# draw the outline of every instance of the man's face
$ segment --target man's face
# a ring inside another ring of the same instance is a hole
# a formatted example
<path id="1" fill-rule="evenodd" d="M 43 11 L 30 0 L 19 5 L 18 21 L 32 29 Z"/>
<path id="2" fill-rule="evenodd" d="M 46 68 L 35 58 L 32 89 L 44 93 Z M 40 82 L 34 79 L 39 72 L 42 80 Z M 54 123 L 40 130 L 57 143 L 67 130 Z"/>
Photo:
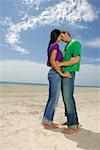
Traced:
<path id="1" fill-rule="evenodd" d="M 64 33 L 61 33 L 61 40 L 65 42 L 67 42 L 69 38 L 69 35 L 66 33 L 68 32 Z"/>

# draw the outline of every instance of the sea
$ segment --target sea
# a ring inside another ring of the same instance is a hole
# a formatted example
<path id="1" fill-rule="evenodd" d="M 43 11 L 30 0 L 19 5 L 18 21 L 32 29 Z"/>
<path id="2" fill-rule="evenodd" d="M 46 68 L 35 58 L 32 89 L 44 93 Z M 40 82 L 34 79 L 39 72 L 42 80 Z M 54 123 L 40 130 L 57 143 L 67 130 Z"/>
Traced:
<path id="1" fill-rule="evenodd" d="M 0 84 L 14 84 L 23 85 L 27 85 L 40 86 L 49 86 L 49 84 L 39 83 L 25 82 L 11 82 L 7 81 L 9 82 L 5 81 L 0 81 Z M 96 88 L 100 88 L 100 86 L 87 86 L 79 85 L 75 85 L 75 87 L 83 87 Z"/>

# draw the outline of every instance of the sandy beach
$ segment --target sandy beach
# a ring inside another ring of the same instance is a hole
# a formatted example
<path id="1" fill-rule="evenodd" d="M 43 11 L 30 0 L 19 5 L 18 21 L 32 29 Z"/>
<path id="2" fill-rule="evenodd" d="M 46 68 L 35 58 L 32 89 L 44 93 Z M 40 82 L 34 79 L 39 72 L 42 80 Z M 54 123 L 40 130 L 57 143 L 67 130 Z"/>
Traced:
<path id="1" fill-rule="evenodd" d="M 41 124 L 41 120 L 43 115 L 43 111 L 47 100 L 48 94 L 48 86 L 39 86 L 27 85 L 7 84 L 0 84 L 0 150 L 100 150 L 100 100 L 99 102 L 100 97 L 100 93 L 99 88 L 80 87 L 76 87 L 75 90 L 75 94 L 79 118 L 81 126 L 77 134 L 71 135 L 67 135 L 63 134 L 63 129 L 65 128 L 61 126 L 59 129 L 53 130 L 47 130 L 43 128 Z M 62 98 L 60 95 L 59 103 L 56 109 L 56 112 L 54 120 L 55 122 L 60 124 L 64 122 L 66 119 L 64 115 L 64 108 Z"/>

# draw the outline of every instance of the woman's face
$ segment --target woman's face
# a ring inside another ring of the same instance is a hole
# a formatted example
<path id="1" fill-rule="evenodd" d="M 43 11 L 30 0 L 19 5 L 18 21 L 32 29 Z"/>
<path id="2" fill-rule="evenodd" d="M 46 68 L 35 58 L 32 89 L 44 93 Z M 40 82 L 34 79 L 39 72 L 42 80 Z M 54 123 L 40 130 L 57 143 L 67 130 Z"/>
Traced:
<path id="1" fill-rule="evenodd" d="M 60 42 L 61 40 L 61 33 L 57 39 L 57 42 Z"/>

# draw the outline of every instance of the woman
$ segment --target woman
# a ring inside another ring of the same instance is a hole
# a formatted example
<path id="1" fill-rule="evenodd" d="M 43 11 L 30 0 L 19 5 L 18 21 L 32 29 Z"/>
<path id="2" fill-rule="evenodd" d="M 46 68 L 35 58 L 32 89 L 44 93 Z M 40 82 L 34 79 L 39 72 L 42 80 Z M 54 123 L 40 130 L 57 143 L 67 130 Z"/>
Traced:
<path id="1" fill-rule="evenodd" d="M 61 62 L 63 57 L 62 52 L 60 51 L 58 43 L 61 41 L 61 31 L 57 29 L 54 29 L 51 33 L 50 40 L 47 51 L 48 55 L 48 58 L 47 65 L 51 67 L 51 68 L 48 74 L 49 86 L 49 92 L 48 99 L 44 113 L 44 114 L 43 118 L 42 123 L 45 128 L 58 128 L 58 125 L 54 123 L 53 122 L 54 115 L 55 111 L 55 108 L 58 102 L 61 86 L 61 76 L 64 77 L 69 77 L 70 79 L 71 75 L 71 74 L 67 72 L 66 73 L 62 73 L 61 69 L 60 68 L 57 64 L 57 62 Z"/>

